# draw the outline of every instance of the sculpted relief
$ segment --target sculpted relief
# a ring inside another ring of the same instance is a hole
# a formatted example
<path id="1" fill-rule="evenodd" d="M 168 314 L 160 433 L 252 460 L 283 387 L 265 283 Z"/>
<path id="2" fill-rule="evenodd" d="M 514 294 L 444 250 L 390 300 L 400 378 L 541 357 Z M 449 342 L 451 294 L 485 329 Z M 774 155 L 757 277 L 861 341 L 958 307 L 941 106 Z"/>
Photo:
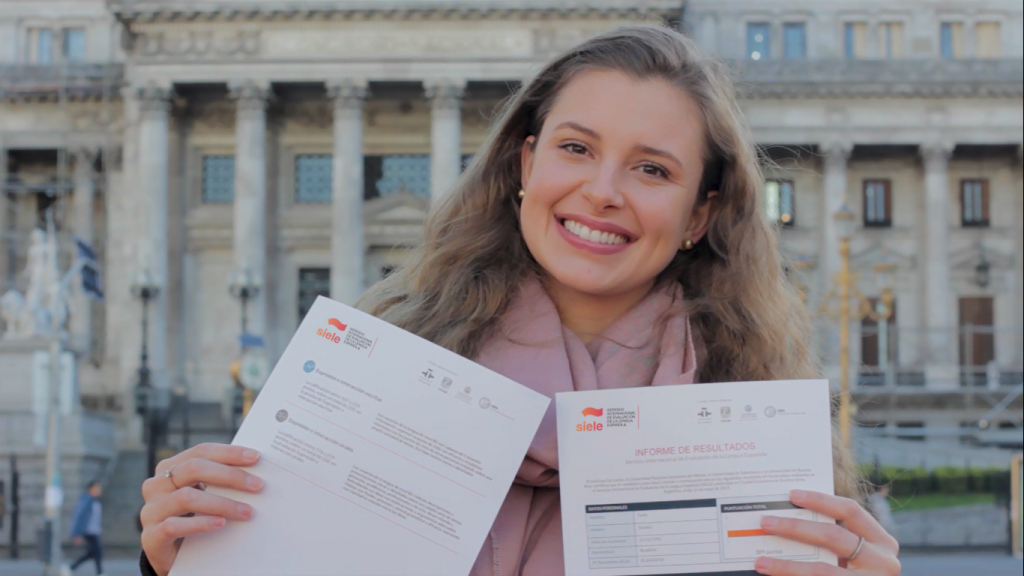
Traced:
<path id="1" fill-rule="evenodd" d="M 336 59 L 396 57 L 411 59 L 436 57 L 440 55 L 478 59 L 482 57 L 529 58 L 561 50 L 597 33 L 606 26 L 563 26 L 562 22 L 547 22 L 538 26 L 492 29 L 485 27 L 447 26 L 434 29 L 382 27 L 351 27 L 347 28 L 310 26 L 302 27 L 265 27 L 261 29 L 238 29 L 234 30 L 142 29 L 133 37 L 132 54 L 138 58 L 175 58 L 198 59 L 262 57 L 266 59 Z"/>
<path id="2" fill-rule="evenodd" d="M 137 57 L 189 57 L 206 58 L 232 56 L 257 56 L 260 52 L 260 30 L 155 30 L 136 33 L 132 45 L 132 54 Z"/>

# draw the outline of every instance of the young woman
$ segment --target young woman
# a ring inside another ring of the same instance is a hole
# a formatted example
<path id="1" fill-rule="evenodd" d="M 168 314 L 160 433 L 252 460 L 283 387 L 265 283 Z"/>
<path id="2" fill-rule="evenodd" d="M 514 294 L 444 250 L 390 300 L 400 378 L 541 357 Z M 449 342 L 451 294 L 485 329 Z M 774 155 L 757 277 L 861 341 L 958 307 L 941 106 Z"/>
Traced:
<path id="1" fill-rule="evenodd" d="M 808 347 L 809 325 L 801 304 L 783 276 L 777 236 L 764 215 L 757 150 L 744 124 L 725 68 L 700 54 L 691 41 L 674 31 L 656 27 L 628 27 L 608 32 L 579 46 L 552 62 L 510 101 L 479 156 L 426 224 L 425 242 L 407 266 L 367 292 L 360 306 L 378 317 L 450 349 L 546 394 L 575 390 L 717 382 L 809 378 L 817 375 Z M 144 487 L 143 568 L 162 576 L 170 570 L 181 538 L 251 518 L 249 507 L 190 488 L 204 482 L 257 492 L 263 481 L 234 467 L 254 464 L 259 454 L 236 447 L 203 445 L 164 462 Z M 549 576 L 563 573 L 556 435 L 552 408 L 535 439 L 474 567 L 473 576 L 510 575 Z M 795 492 L 793 502 L 841 521 L 840 526 L 767 518 L 763 527 L 767 532 L 832 550 L 844 560 L 842 568 L 761 558 L 757 572 L 777 576 L 898 576 L 897 543 L 858 503 L 858 482 L 843 452 L 836 450 L 837 497 Z"/>

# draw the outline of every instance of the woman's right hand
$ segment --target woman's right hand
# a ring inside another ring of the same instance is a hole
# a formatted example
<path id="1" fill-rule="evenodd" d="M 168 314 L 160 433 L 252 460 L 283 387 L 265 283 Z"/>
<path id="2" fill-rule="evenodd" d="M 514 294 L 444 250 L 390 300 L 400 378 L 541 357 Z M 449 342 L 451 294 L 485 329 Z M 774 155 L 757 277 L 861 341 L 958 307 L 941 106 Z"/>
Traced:
<path id="1" fill-rule="evenodd" d="M 255 493 L 263 488 L 263 480 L 236 467 L 253 466 L 259 459 L 259 453 L 253 450 L 235 446 L 216 444 L 201 444 L 159 463 L 154 477 L 143 482 L 142 491 L 145 504 L 140 514 L 143 529 L 141 540 L 143 551 L 157 575 L 165 576 L 169 573 L 184 537 L 220 529 L 225 526 L 227 520 L 249 520 L 254 512 L 249 505 L 201 491 L 201 485 L 213 485 Z M 168 470 L 172 470 L 172 478 L 165 477 Z"/>

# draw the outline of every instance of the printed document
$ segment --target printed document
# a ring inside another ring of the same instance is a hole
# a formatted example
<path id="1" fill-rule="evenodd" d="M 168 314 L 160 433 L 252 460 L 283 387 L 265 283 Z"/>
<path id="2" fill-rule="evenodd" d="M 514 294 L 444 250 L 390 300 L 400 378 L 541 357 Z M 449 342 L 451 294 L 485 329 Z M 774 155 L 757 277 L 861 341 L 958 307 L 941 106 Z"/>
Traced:
<path id="1" fill-rule="evenodd" d="M 789 491 L 796 489 L 834 494 L 829 387 L 825 380 L 651 387 L 557 394 L 556 401 L 563 533 L 567 576 L 625 576 L 677 574 L 754 576 L 754 561 L 761 556 L 838 565 L 836 556 L 828 550 L 767 535 L 760 528 L 761 517 L 768 515 L 824 522 L 835 521 L 789 503 Z"/>
<path id="2" fill-rule="evenodd" d="M 230 522 L 223 530 L 185 539 L 170 576 L 224 575 L 271 576 L 360 575 L 466 575 L 470 571 L 551 400 L 546 397 L 425 340 L 351 308 L 322 297 L 315 302 L 273 371 L 232 443 L 261 451 L 260 462 L 248 470 L 266 480 L 262 493 L 251 494 L 211 487 L 208 491 L 253 505 L 255 513 L 249 522 Z"/>

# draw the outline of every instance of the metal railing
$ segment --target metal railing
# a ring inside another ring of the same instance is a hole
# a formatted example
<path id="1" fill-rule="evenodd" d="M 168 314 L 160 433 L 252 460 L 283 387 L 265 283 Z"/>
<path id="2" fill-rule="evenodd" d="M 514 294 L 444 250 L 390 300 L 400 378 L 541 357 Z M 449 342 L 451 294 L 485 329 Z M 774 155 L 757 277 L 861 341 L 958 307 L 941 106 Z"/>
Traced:
<path id="1" fill-rule="evenodd" d="M 64 89 L 72 96 L 102 96 L 109 86 L 120 86 L 124 73 L 124 65 L 117 63 L 79 63 L 63 62 L 49 65 L 0 64 L 0 99 L 16 97 L 26 97 L 52 95 Z"/>
<path id="2" fill-rule="evenodd" d="M 941 330 L 907 327 L 882 323 L 878 326 L 865 326 L 855 322 L 851 327 L 852 382 L 854 388 L 920 388 L 1009 390 L 1024 384 L 1024 327 L 965 326 L 957 329 Z M 818 326 L 815 342 L 822 366 L 835 366 L 838 362 L 838 327 L 832 324 Z"/>

